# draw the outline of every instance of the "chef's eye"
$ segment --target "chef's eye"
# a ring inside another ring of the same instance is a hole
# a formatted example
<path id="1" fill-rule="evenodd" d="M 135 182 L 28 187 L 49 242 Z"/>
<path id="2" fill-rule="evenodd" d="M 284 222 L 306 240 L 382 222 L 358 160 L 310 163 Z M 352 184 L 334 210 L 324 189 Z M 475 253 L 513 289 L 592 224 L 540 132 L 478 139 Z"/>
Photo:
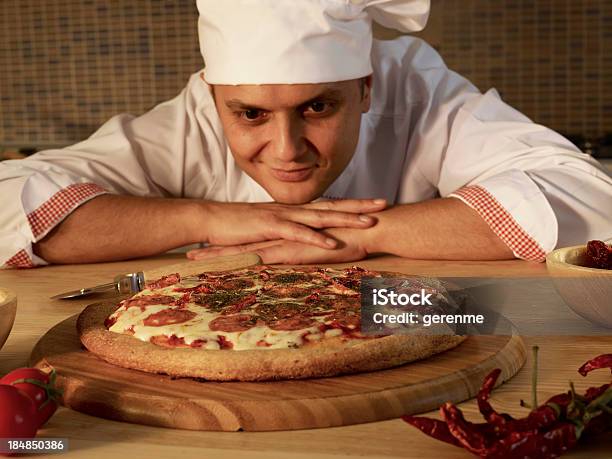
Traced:
<path id="1" fill-rule="evenodd" d="M 319 101 L 315 101 L 308 104 L 305 108 L 303 113 L 308 116 L 326 116 L 330 114 L 334 111 L 334 103 Z"/>
<path id="2" fill-rule="evenodd" d="M 265 117 L 265 113 L 263 110 L 257 109 L 248 109 L 236 113 L 241 118 L 249 122 L 259 121 L 263 119 Z"/>
<path id="3" fill-rule="evenodd" d="M 329 109 L 330 104 L 324 102 L 316 101 L 308 105 L 307 109 L 306 110 L 307 112 L 318 113 L 323 113 Z"/>

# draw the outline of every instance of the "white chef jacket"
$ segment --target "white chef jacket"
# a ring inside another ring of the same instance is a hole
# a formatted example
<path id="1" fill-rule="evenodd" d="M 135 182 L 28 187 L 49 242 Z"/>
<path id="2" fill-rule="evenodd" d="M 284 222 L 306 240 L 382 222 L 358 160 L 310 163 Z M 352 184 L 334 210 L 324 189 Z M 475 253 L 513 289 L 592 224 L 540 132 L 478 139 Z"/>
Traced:
<path id="1" fill-rule="evenodd" d="M 322 196 L 328 198 L 385 198 L 392 204 L 413 203 L 437 197 L 456 197 L 475 209 L 518 258 L 540 260 L 555 247 L 583 243 L 593 238 L 604 239 L 612 236 L 612 180 L 601 165 L 554 131 L 539 125 L 504 103 L 494 89 L 482 94 L 470 82 L 447 68 L 438 54 L 422 40 L 412 37 L 401 37 L 391 41 L 374 41 L 372 52 L 373 80 L 371 108 L 362 118 L 359 141 L 350 164 Z M 225 202 L 271 202 L 271 196 L 235 164 L 207 85 L 196 72 L 180 94 L 139 117 L 124 114 L 113 117 L 87 140 L 63 149 L 43 151 L 28 158 L 0 163 L 0 265 L 24 267 L 47 264 L 32 252 L 32 243 L 40 240 L 78 206 L 100 194 L 109 193 L 156 197 L 197 198 Z"/>

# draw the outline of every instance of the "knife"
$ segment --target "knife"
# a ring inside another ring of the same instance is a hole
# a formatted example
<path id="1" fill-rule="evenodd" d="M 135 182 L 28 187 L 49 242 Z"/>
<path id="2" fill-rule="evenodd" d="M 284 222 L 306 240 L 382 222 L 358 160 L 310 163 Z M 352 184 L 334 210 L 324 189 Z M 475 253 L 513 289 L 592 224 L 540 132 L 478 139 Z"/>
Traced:
<path id="1" fill-rule="evenodd" d="M 177 273 L 182 276 L 186 276 L 211 271 L 221 271 L 244 268 L 262 263 L 261 260 L 255 253 L 246 253 L 242 254 L 213 258 L 208 260 L 193 261 L 171 265 L 153 269 L 124 274 L 116 276 L 112 282 L 62 293 L 51 297 L 51 299 L 70 299 L 83 297 L 98 293 L 114 292 L 117 294 L 134 294 L 142 291 L 145 287 L 146 283 L 158 279 L 163 276 Z"/>
<path id="2" fill-rule="evenodd" d="M 115 292 L 118 294 L 137 293 L 144 289 L 145 281 L 145 277 L 143 272 L 135 272 L 116 276 L 113 282 L 66 292 L 50 297 L 52 299 L 69 299 L 82 297 L 97 293 Z"/>

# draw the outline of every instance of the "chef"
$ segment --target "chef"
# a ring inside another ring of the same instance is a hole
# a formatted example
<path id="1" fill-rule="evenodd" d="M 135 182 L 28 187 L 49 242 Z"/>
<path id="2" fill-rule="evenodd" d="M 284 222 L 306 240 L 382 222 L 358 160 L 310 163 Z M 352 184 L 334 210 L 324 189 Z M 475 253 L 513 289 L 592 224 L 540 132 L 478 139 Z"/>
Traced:
<path id="1" fill-rule="evenodd" d="M 115 260 L 151 255 L 198 242 L 205 246 L 187 253 L 193 259 L 256 251 L 266 263 L 317 263 L 354 261 L 379 252 L 414 258 L 482 260 L 516 258 L 540 261 L 554 248 L 612 236 L 612 180 L 599 164 L 556 133 L 533 122 L 503 102 L 494 89 L 483 94 L 468 81 L 447 68 L 438 54 L 422 40 L 405 36 L 387 42 L 372 39 L 372 20 L 405 33 L 422 29 L 428 17 L 429 0 L 232 0 L 198 0 L 200 48 L 206 64 L 177 96 L 141 116 L 119 115 L 112 118 L 88 139 L 67 148 L 41 152 L 27 159 L 0 163 L 0 263 L 15 267 Z"/>

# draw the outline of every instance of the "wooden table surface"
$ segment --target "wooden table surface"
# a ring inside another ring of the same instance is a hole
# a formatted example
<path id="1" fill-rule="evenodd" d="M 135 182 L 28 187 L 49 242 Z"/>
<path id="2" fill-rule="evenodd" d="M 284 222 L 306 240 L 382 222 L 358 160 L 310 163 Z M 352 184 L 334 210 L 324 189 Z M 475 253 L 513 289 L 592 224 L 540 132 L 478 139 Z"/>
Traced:
<path id="1" fill-rule="evenodd" d="M 182 431 L 128 424 L 101 419 L 60 408 L 44 429 L 39 430 L 39 437 L 69 438 L 69 451 L 62 456 L 97 458 L 119 457 L 132 459 L 141 458 L 173 457 L 179 459 L 192 457 L 217 459 L 245 457 L 258 459 L 291 458 L 317 459 L 351 457 L 406 458 L 466 458 L 474 457 L 458 448 L 433 440 L 399 420 L 325 429 L 279 432 L 204 432 Z M 6 344 L 0 351 L 0 375 L 25 365 L 33 345 L 51 326 L 81 310 L 91 300 L 51 301 L 48 296 L 68 290 L 107 282 L 119 273 L 149 269 L 185 260 L 181 254 L 168 254 L 144 260 L 86 265 L 53 266 L 28 270 L 0 270 L 0 286 L 16 291 L 18 298 L 18 309 L 14 328 Z M 544 400 L 553 394 L 567 390 L 570 378 L 580 391 L 609 381 L 609 372 L 597 371 L 584 380 L 575 370 L 586 360 L 598 354 L 612 352 L 612 336 L 539 336 L 525 338 L 527 346 L 540 345 L 539 399 Z M 369 268 L 429 276 L 540 277 L 547 275 L 545 265 L 520 261 L 484 262 L 440 262 L 413 260 L 385 256 L 358 263 Z M 520 416 L 527 412 L 518 405 L 520 398 L 529 399 L 531 361 L 509 382 L 494 391 L 491 401 L 499 410 Z M 564 456 L 580 458 L 612 458 L 612 436 L 600 438 L 597 444 L 585 446 Z M 469 419 L 478 420 L 476 403 L 472 400 L 459 404 Z"/>

